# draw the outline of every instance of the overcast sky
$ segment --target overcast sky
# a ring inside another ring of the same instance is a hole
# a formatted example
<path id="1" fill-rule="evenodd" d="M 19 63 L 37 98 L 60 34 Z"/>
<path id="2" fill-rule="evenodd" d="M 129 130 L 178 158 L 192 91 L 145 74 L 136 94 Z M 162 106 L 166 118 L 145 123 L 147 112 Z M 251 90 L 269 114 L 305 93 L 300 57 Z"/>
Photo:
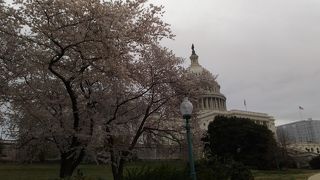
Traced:
<path id="1" fill-rule="evenodd" d="M 248 111 L 263 112 L 275 117 L 277 125 L 300 120 L 299 106 L 303 107 L 302 115 L 303 119 L 311 118 L 320 120 L 320 6 L 320 0 L 188 0 L 151 0 L 152 3 L 165 5 L 164 20 L 171 25 L 173 32 L 176 36 L 174 41 L 164 41 L 163 45 L 173 50 L 176 55 L 186 59 L 185 66 L 190 65 L 191 46 L 194 42 L 196 52 L 202 65 L 214 74 L 219 74 L 218 81 L 221 86 L 221 91 L 227 98 L 227 108 L 245 110 L 243 100 L 246 99 Z"/>
<path id="2" fill-rule="evenodd" d="M 203 0 L 199 1 L 191 0 L 151 0 L 156 4 L 161 4 L 165 6 L 165 12 L 164 20 L 170 24 L 176 37 L 174 41 L 164 41 L 164 45 L 173 50 L 176 55 L 186 59 L 186 67 L 190 64 L 189 57 L 191 53 L 190 45 L 194 42 L 196 52 L 199 56 L 199 62 L 206 68 L 214 74 L 219 74 L 218 81 L 221 86 L 221 91 L 227 98 L 227 108 L 244 110 L 243 100 L 246 99 L 248 111 L 264 112 L 275 117 L 277 125 L 300 120 L 299 106 L 303 107 L 302 115 L 303 119 L 311 118 L 320 120 L 320 31 L 320 0 Z"/>

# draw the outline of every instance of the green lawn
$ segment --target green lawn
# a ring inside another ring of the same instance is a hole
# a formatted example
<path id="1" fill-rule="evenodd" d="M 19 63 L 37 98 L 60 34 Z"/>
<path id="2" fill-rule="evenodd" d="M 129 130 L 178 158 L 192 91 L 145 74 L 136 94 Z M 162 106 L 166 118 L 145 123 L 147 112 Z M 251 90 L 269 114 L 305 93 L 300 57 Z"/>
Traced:
<path id="1" fill-rule="evenodd" d="M 40 180 L 57 179 L 59 174 L 59 164 L 0 164 L 0 180 Z M 103 166 L 105 165 L 81 165 L 77 168 L 87 177 L 91 177 L 89 179 L 109 180 L 113 180 L 112 175 L 111 168 L 109 165 Z M 145 162 L 138 162 L 127 164 L 126 168 L 128 169 L 133 168 L 147 166 L 156 167 L 165 164 L 170 164 L 170 166 L 183 167 L 181 161 L 165 161 L 167 162 L 159 161 L 150 161 Z M 76 174 L 76 170 L 75 172 L 74 174 Z"/>
<path id="2" fill-rule="evenodd" d="M 3 180 L 41 180 L 56 179 L 58 178 L 59 170 L 59 166 L 57 165 L 44 164 L 28 165 L 17 165 L 11 164 L 9 165 L 5 164 L 1 164 L 0 167 L 0 179 Z M 83 175 L 90 177 L 90 179 L 98 179 L 98 178 L 106 180 L 113 180 L 110 166 L 106 166 L 86 165 L 80 165 L 79 169 L 85 174 Z"/>
<path id="3" fill-rule="evenodd" d="M 290 170 L 276 171 L 262 171 L 252 170 L 252 172 L 255 178 L 255 180 L 307 180 L 308 178 L 309 177 L 313 175 L 313 174 L 320 173 L 320 170 L 314 170 L 296 169 L 288 169 Z"/>
<path id="4" fill-rule="evenodd" d="M 49 180 L 53 180 L 58 178 L 58 174 L 59 166 L 56 164 L 38 164 L 26 165 L 4 164 L 0 164 L 0 179 L 3 180 Z M 254 170 L 252 171 L 256 180 L 307 180 L 307 177 L 320 172 L 315 170 L 306 170 L 290 169 L 292 170 L 276 171 L 260 171 Z M 110 166 L 83 165 L 82 164 L 79 168 L 83 174 L 93 180 L 97 179 L 102 180 L 112 180 L 112 175 Z M 127 168 L 141 167 L 145 165 L 152 166 L 152 167 L 157 166 L 163 164 L 161 161 L 159 162 L 144 162 L 132 163 L 127 166 Z M 165 162 L 177 167 L 182 167 L 180 162 L 174 162 Z"/>

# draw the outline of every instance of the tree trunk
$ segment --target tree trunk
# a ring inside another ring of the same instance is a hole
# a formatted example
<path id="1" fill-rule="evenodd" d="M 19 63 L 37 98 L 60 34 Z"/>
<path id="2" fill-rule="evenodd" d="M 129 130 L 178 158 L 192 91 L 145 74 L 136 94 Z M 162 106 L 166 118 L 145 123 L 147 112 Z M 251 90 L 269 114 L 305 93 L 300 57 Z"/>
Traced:
<path id="1" fill-rule="evenodd" d="M 120 156 L 115 155 L 113 151 L 111 151 L 111 164 L 113 176 L 114 180 L 122 180 L 123 178 L 124 159 Z"/>
<path id="2" fill-rule="evenodd" d="M 77 152 L 71 151 L 66 153 L 62 153 L 61 155 L 60 166 L 60 178 L 66 178 L 71 177 L 73 173 L 76 168 L 80 163 L 82 160 L 84 156 L 84 152 L 83 148 L 78 156 L 76 153 Z"/>

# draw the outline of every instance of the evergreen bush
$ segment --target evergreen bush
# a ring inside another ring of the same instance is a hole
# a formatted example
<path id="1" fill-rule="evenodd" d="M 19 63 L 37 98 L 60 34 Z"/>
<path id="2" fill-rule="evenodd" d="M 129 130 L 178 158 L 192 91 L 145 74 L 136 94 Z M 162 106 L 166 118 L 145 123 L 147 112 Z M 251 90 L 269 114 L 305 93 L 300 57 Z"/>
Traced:
<path id="1" fill-rule="evenodd" d="M 320 156 L 316 156 L 318 157 L 315 157 L 309 161 L 309 164 L 312 169 L 320 169 Z"/>

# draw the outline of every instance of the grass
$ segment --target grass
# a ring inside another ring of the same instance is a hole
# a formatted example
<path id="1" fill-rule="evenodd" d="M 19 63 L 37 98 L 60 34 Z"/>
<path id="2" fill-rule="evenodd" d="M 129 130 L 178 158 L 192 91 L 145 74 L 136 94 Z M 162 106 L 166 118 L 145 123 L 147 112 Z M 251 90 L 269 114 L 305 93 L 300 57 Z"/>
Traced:
<path id="1" fill-rule="evenodd" d="M 59 164 L 0 164 L 0 179 L 3 180 L 51 180 L 58 179 L 59 169 Z M 112 173 L 110 165 L 80 165 L 78 168 L 85 176 L 95 180 L 97 179 L 102 180 L 112 180 Z M 167 162 L 159 161 L 145 161 L 143 162 L 138 162 L 127 164 L 126 168 L 128 169 L 146 166 L 156 167 L 165 164 L 169 164 L 172 166 L 182 167 L 181 161 L 165 161 Z"/>
<path id="2" fill-rule="evenodd" d="M 0 179 L 7 180 L 49 180 L 58 179 L 59 169 L 59 165 L 55 164 L 27 164 L 23 165 L 7 164 L 1 164 L 0 167 Z M 90 179 L 96 179 L 113 180 L 110 166 L 85 165 L 80 165 L 79 168 L 84 175 L 90 177 Z"/>
<path id="3" fill-rule="evenodd" d="M 309 177 L 317 173 L 320 173 L 320 170 L 299 169 L 298 169 L 288 169 L 290 170 L 274 171 L 264 171 L 252 170 L 252 172 L 255 178 L 255 180 L 307 180 L 308 178 Z"/>
<path id="4" fill-rule="evenodd" d="M 58 179 L 59 165 L 55 164 L 26 164 L 22 165 L 12 164 L 0 164 L 0 179 L 7 180 L 51 180 Z M 253 174 L 256 180 L 305 180 L 312 175 L 320 172 L 319 170 L 289 169 L 291 170 L 275 171 L 264 171 L 252 170 Z M 110 166 L 84 165 L 80 165 L 79 168 L 83 174 L 93 180 L 99 179 L 100 180 L 112 180 L 112 174 Z M 162 165 L 163 164 L 170 164 L 170 166 L 183 167 L 182 163 L 178 161 L 162 162 L 164 161 L 154 161 L 152 162 L 137 162 L 128 164 L 125 168 L 135 168 L 145 166 L 149 166 L 153 167 Z"/>

